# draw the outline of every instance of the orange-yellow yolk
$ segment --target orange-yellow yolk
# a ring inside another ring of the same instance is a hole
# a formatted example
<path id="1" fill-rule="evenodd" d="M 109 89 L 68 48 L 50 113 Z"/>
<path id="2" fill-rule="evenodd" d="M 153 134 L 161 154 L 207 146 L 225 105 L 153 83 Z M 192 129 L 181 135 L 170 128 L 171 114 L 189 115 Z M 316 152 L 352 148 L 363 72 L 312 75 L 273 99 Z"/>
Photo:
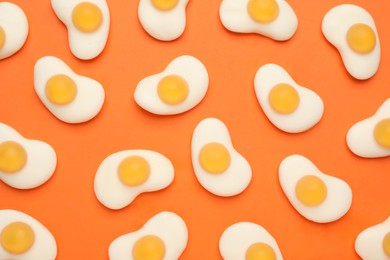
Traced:
<path id="1" fill-rule="evenodd" d="M 49 79 L 46 84 L 45 91 L 46 96 L 50 102 L 56 105 L 64 105 L 68 104 L 74 100 L 77 94 L 77 87 L 74 81 L 69 77 L 65 75 L 61 74 L 57 74 Z"/>
<path id="2" fill-rule="evenodd" d="M 149 164 L 143 157 L 137 156 L 131 156 L 124 159 L 120 164 L 118 168 L 118 173 L 120 181 L 124 184 L 128 186 L 137 186 L 142 184 L 149 178 L 150 172 L 150 168 Z"/>
<path id="3" fill-rule="evenodd" d="M 88 2 L 82 2 L 76 6 L 73 10 L 72 15 L 72 20 L 75 27 L 79 30 L 87 33 L 96 31 L 101 25 L 102 24 L 103 16 L 101 11 L 99 7 L 96 5 L 92 3 Z"/>
<path id="4" fill-rule="evenodd" d="M 295 192 L 298 200 L 307 206 L 316 206 L 321 204 L 325 199 L 327 195 L 327 188 L 324 182 L 320 178 L 313 175 L 307 175 L 298 180 L 295 188 Z"/>
<path id="5" fill-rule="evenodd" d="M 199 154 L 199 162 L 203 169 L 209 173 L 218 174 L 222 173 L 227 170 L 230 164 L 230 154 L 226 147 L 220 143 L 212 142 L 214 143 L 209 143 L 204 146 L 201 150 Z"/>
<path id="6" fill-rule="evenodd" d="M 0 239 L 1 245 L 7 252 L 14 254 L 21 254 L 26 252 L 33 246 L 35 239 L 34 231 L 32 229 L 28 224 L 21 222 L 14 222 L 7 225 L 2 231 L 0 235 Z"/>
<path id="7" fill-rule="evenodd" d="M 349 29 L 347 33 L 347 41 L 351 49 L 357 53 L 366 54 L 372 51 L 376 45 L 376 35 L 373 29 L 369 26 L 365 24 L 359 23 L 352 25 Z"/>
<path id="8" fill-rule="evenodd" d="M 165 245 L 163 241 L 158 237 L 154 235 L 148 235 L 141 238 L 136 241 L 133 248 L 132 253 L 134 260 L 163 260 L 165 255 Z"/>
<path id="9" fill-rule="evenodd" d="M 21 170 L 25 165 L 27 161 L 27 154 L 25 150 L 21 145 L 16 142 L 12 141 L 5 141 L 7 142 L 0 143 L 0 171 L 7 173 L 15 173 Z"/>
<path id="10" fill-rule="evenodd" d="M 251 18 L 255 21 L 259 23 L 269 23 L 276 19 L 279 13 L 279 7 L 276 1 L 274 0 L 249 0 L 249 1 L 247 5 L 247 10 Z"/>
<path id="11" fill-rule="evenodd" d="M 162 11 L 167 11 L 172 9 L 178 4 L 179 0 L 151 0 L 154 7 Z"/>
<path id="12" fill-rule="evenodd" d="M 386 148 L 390 149 L 390 118 L 388 118 L 381 121 L 375 126 L 374 131 L 374 137 L 377 143 L 383 147 Z"/>
<path id="13" fill-rule="evenodd" d="M 0 48 L 1 50 L 4 45 L 6 39 L 6 35 L 4 30 L 0 25 Z"/>
<path id="14" fill-rule="evenodd" d="M 388 232 L 385 236 L 383 240 L 383 249 L 385 253 L 389 258 L 390 256 L 390 232 Z"/>
<path id="15" fill-rule="evenodd" d="M 256 244 L 252 244 L 246 251 L 245 259 L 248 260 L 276 260 L 276 255 L 272 247 L 265 243 L 254 243 Z"/>
<path id="16" fill-rule="evenodd" d="M 269 103 L 273 110 L 274 110 L 279 113 L 284 114 L 289 114 L 295 111 L 299 105 L 300 101 L 300 98 L 298 93 L 296 89 L 290 85 L 285 83 L 281 83 L 277 85 L 276 85 L 270 90 L 269 97 Z"/>
<path id="17" fill-rule="evenodd" d="M 170 105 L 176 105 L 181 103 L 187 98 L 189 90 L 188 89 L 188 85 L 186 81 L 181 77 L 176 75 L 170 75 L 165 77 L 164 77 L 159 81 L 157 89 L 158 93 L 158 95 L 163 102 Z"/>

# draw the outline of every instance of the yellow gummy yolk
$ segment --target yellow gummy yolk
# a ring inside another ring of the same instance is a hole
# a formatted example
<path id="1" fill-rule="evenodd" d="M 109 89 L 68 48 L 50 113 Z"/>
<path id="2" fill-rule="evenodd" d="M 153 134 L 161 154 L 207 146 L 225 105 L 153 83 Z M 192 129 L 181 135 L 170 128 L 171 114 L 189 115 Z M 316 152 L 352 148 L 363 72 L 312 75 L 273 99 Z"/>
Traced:
<path id="1" fill-rule="evenodd" d="M 170 105 L 176 105 L 182 102 L 187 98 L 188 94 L 188 85 L 186 81 L 181 77 L 176 75 L 170 75 L 161 79 L 158 84 L 157 91 L 158 91 L 158 95 L 163 102 Z"/>
<path id="2" fill-rule="evenodd" d="M 46 96 L 49 100 L 51 102 L 54 104 L 59 105 L 64 105 L 68 104 L 73 101 L 77 94 L 77 87 L 75 83 L 71 78 L 67 76 L 62 74 L 58 74 L 50 78 L 47 83 L 45 88 Z"/>
<path id="3" fill-rule="evenodd" d="M 162 11 L 167 11 L 172 9 L 178 4 L 179 0 L 152 0 L 152 3 L 154 7 Z"/>
<path id="4" fill-rule="evenodd" d="M 200 164 L 204 170 L 210 173 L 217 174 L 223 173 L 230 165 L 230 156 L 229 152 L 225 146 L 219 143 L 208 143 L 202 148 L 199 154 L 199 160 Z"/>
<path id="5" fill-rule="evenodd" d="M 307 206 L 316 206 L 322 203 L 325 199 L 327 195 L 327 188 L 324 182 L 319 178 L 315 176 L 311 175 L 306 175 L 299 180 L 295 188 L 295 192 L 298 199 L 302 203 Z"/>
<path id="6" fill-rule="evenodd" d="M 27 161 L 27 154 L 25 150 L 21 145 L 16 142 L 12 141 L 7 141 L 0 144 L 0 171 L 7 173 L 14 173 L 20 171 L 25 165 Z"/>
<path id="7" fill-rule="evenodd" d="M 255 243 L 248 248 L 246 252 L 246 260 L 276 260 L 276 255 L 272 247 L 271 248 L 268 244 L 262 243 Z"/>
<path id="8" fill-rule="evenodd" d="M 4 45 L 6 37 L 5 32 L 1 26 L 0 27 L 0 50 Z"/>
<path id="9" fill-rule="evenodd" d="M 299 105 L 300 101 L 299 95 L 296 89 L 290 85 L 285 83 L 282 83 L 275 86 L 270 90 L 269 97 L 269 103 L 272 108 L 277 112 L 283 114 L 287 114 L 291 113 L 295 111 Z"/>
<path id="10" fill-rule="evenodd" d="M 79 30 L 83 32 L 93 32 L 97 30 L 100 26 L 102 22 L 103 19 L 101 11 L 99 7 L 92 3 L 87 2 L 83 2 L 79 4 L 73 9 L 72 16 L 72 20 L 75 27 Z"/>
<path id="11" fill-rule="evenodd" d="M 365 24 L 359 23 L 357 23 L 350 27 L 347 33 L 347 41 L 349 45 L 352 50 L 358 53 L 366 54 L 372 51 L 374 48 L 376 44 L 376 37 L 375 33 L 372 28 Z"/>
<path id="12" fill-rule="evenodd" d="M 251 18 L 255 21 L 259 23 L 267 23 L 271 22 L 276 19 L 279 13 L 279 9 L 278 5 L 275 0 L 249 0 L 247 7 L 247 10 Z"/>
<path id="13" fill-rule="evenodd" d="M 35 237 L 34 233 L 32 229 L 28 224 L 21 222 L 14 222 L 4 227 L 0 235 L 0 241 L 3 248 L 8 252 L 14 254 L 21 254 L 26 252 L 32 247 L 34 243 Z"/>
<path id="14" fill-rule="evenodd" d="M 158 237 L 154 235 L 148 235 L 141 238 L 135 242 L 132 252 L 134 260 L 161 260 L 164 258 L 165 254 L 165 245 L 163 241 Z"/>
<path id="15" fill-rule="evenodd" d="M 389 258 L 390 256 L 390 232 L 388 232 L 385 236 L 383 240 L 383 249 L 385 253 Z"/>
<path id="16" fill-rule="evenodd" d="M 381 121 L 375 126 L 374 131 L 374 137 L 377 143 L 383 147 L 386 148 L 390 149 L 390 118 L 388 118 Z"/>
<path id="17" fill-rule="evenodd" d="M 118 172 L 120 180 L 122 183 L 128 186 L 135 186 L 140 185 L 145 182 L 148 178 L 150 174 L 150 168 L 148 162 L 143 158 L 139 156 L 131 156 L 126 158 L 120 163 L 120 164 L 118 168 Z"/>

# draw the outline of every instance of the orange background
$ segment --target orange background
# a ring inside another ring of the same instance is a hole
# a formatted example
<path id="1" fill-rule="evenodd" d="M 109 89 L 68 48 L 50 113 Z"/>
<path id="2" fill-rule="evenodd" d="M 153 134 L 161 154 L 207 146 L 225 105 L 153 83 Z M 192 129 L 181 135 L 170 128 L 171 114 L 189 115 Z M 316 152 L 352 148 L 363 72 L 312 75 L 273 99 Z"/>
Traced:
<path id="1" fill-rule="evenodd" d="M 359 259 L 354 250 L 354 241 L 359 232 L 368 227 L 383 221 L 390 215 L 389 201 L 390 193 L 390 158 L 364 159 L 353 155 L 346 146 L 345 137 L 348 130 L 353 124 L 373 114 L 390 95 L 390 52 L 389 1 L 351 1 L 369 11 L 376 21 L 382 48 L 382 58 L 379 70 L 371 80 L 355 81 L 346 71 L 336 49 L 327 42 L 321 32 L 321 22 L 325 13 L 344 0 L 312 1 L 288 0 L 299 20 L 299 27 L 293 38 L 286 42 L 279 42 L 254 34 L 238 34 L 227 31 L 220 22 L 218 10 L 221 1 L 191 0 L 187 7 L 187 25 L 184 34 L 175 42 L 160 42 L 152 38 L 142 29 L 137 16 L 138 1 L 108 0 L 111 16 L 111 27 L 108 42 L 102 54 L 92 61 L 81 61 L 73 56 L 68 47 L 66 27 L 55 16 L 49 0 L 43 1 L 12 0 L 24 10 L 29 21 L 30 31 L 26 44 L 17 54 L 0 62 L 1 93 L 0 98 L 0 121 L 13 127 L 25 137 L 46 141 L 57 151 L 58 161 L 56 172 L 48 182 L 36 189 L 24 191 L 15 189 L 0 183 L 0 208 L 16 209 L 29 214 L 44 224 L 55 236 L 58 246 L 58 259 L 108 259 L 108 245 L 113 239 L 125 233 L 137 230 L 151 217 L 163 210 L 176 212 L 186 221 L 189 231 L 189 241 L 181 259 L 221 259 L 218 248 L 219 237 L 228 226 L 239 221 L 251 221 L 264 226 L 276 239 L 285 259 Z M 140 195 L 129 207 L 115 211 L 106 208 L 96 200 L 93 189 L 93 182 L 96 170 L 103 159 L 112 153 L 126 149 L 148 149 L 158 151 L 171 159 L 175 168 L 175 179 L 169 187 L 161 191 Z M 353 189 L 353 202 L 350 211 L 338 221 L 328 224 L 319 224 L 308 221 L 297 213 L 285 197 L 278 182 L 277 170 L 282 158 L 295 153 L 305 155 L 324 172 L 345 180 Z M 236 149 L 250 162 L 253 172 L 252 182 L 243 193 L 231 198 L 220 198 L 204 190 L 196 180 L 191 164 L 190 145 L 193 128 L 206 117 L 217 117 L 227 125 Z M 33 89 L 33 68 L 36 61 L 47 54 L 59 57 L 77 73 L 97 80 L 103 84 L 106 94 L 105 104 L 99 115 L 87 123 L 72 125 L 59 121 L 41 103 Z M 325 105 L 325 113 L 319 124 L 305 133 L 292 135 L 279 131 L 267 120 L 256 99 L 253 84 L 253 78 L 258 68 L 267 63 L 276 63 L 285 68 L 299 84 L 311 88 L 321 96 Z M 138 107 L 133 98 L 134 89 L 142 78 L 161 71 L 172 59 L 185 54 L 193 55 L 204 63 L 209 73 L 210 83 L 206 97 L 197 107 L 181 115 L 169 116 L 155 116 Z"/>

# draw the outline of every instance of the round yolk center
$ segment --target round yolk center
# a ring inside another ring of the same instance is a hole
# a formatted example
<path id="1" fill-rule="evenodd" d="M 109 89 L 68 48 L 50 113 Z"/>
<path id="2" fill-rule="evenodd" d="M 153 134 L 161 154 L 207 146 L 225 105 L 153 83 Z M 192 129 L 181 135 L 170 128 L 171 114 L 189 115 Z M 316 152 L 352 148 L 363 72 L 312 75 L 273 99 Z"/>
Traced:
<path id="1" fill-rule="evenodd" d="M 352 50 L 358 53 L 366 54 L 372 51 L 376 45 L 376 37 L 375 33 L 372 28 L 365 24 L 359 23 L 352 25 L 349 29 L 347 33 L 347 41 L 349 45 Z"/>
<path id="2" fill-rule="evenodd" d="M 51 102 L 54 104 L 59 105 L 64 105 L 68 104 L 74 100 L 77 94 L 77 87 L 75 83 L 71 78 L 67 76 L 62 74 L 59 74 L 52 77 L 47 81 L 45 90 L 46 96 L 49 100 Z"/>
<path id="3" fill-rule="evenodd" d="M 386 148 L 390 149 L 390 118 L 388 118 L 381 121 L 375 126 L 374 131 L 374 137 L 377 143 L 383 147 Z"/>
<path id="4" fill-rule="evenodd" d="M 248 4 L 247 5 L 247 10 L 251 18 L 255 21 L 259 23 L 267 23 L 271 22 L 276 19 L 279 13 L 279 8 L 277 2 L 274 0 L 249 0 Z"/>
<path id="5" fill-rule="evenodd" d="M 172 9 L 178 4 L 179 0 L 151 0 L 154 7 L 162 11 L 167 11 Z"/>
<path id="6" fill-rule="evenodd" d="M 134 260 L 161 260 L 164 258 L 165 254 L 165 245 L 163 241 L 158 237 L 154 235 L 147 235 L 137 240 L 134 245 L 132 252 Z"/>
<path id="7" fill-rule="evenodd" d="M 389 258 L 390 256 L 390 232 L 388 232 L 385 236 L 383 240 L 383 249 L 385 253 Z"/>
<path id="8" fill-rule="evenodd" d="M 6 35 L 4 30 L 0 25 L 0 48 L 1 50 L 4 45 L 6 39 Z"/>
<path id="9" fill-rule="evenodd" d="M 276 255 L 272 247 L 265 243 L 254 243 L 256 244 L 251 245 L 246 251 L 245 259 L 248 260 L 276 260 Z"/>
<path id="10" fill-rule="evenodd" d="M 83 32 L 93 32 L 97 30 L 101 25 L 103 18 L 102 13 L 99 7 L 92 3 L 88 2 L 82 2 L 76 6 L 73 10 L 72 15 L 72 20 L 75 27 L 79 30 Z"/>
<path id="11" fill-rule="evenodd" d="M 296 89 L 290 85 L 285 83 L 282 83 L 275 86 L 270 90 L 269 97 L 269 103 L 272 108 L 273 109 L 277 112 L 283 114 L 287 114 L 291 113 L 295 111 L 299 105 L 300 102 L 300 98 L 298 93 Z"/>
<path id="12" fill-rule="evenodd" d="M 295 188 L 295 192 L 298 199 L 300 201 L 305 205 L 308 206 L 316 206 L 322 203 L 325 199 L 327 195 L 327 188 L 324 182 L 319 178 L 313 175 L 306 175 L 299 180 Z"/>
<path id="13" fill-rule="evenodd" d="M 163 78 L 159 81 L 157 89 L 158 93 L 158 95 L 163 102 L 169 105 L 176 105 L 182 102 L 187 98 L 188 94 L 188 85 L 186 81 L 181 77 L 176 75 L 170 75 Z"/>
<path id="14" fill-rule="evenodd" d="M 132 156 L 125 158 L 120 164 L 118 168 L 118 172 L 120 180 L 122 183 L 128 186 L 137 186 L 143 184 L 148 178 L 150 174 L 150 167 L 147 161 L 143 158 L 139 156 Z"/>
<path id="15" fill-rule="evenodd" d="M 3 248 L 8 252 L 14 254 L 20 254 L 24 253 L 30 249 L 33 245 L 35 240 L 35 236 L 33 231 L 31 227 L 27 224 L 22 222 L 14 222 L 4 227 L 0 235 L 0 241 Z"/>
<path id="16" fill-rule="evenodd" d="M 27 161 L 27 154 L 25 150 L 21 145 L 16 142 L 12 141 L 7 141 L 0 144 L 0 171 L 2 171 L 6 173 L 14 173 L 20 171 L 25 165 Z"/>
<path id="17" fill-rule="evenodd" d="M 217 174 L 223 173 L 230 165 L 230 156 L 229 152 L 225 146 L 219 143 L 208 143 L 202 148 L 199 154 L 199 160 L 200 164 L 204 170 L 210 173 Z"/>

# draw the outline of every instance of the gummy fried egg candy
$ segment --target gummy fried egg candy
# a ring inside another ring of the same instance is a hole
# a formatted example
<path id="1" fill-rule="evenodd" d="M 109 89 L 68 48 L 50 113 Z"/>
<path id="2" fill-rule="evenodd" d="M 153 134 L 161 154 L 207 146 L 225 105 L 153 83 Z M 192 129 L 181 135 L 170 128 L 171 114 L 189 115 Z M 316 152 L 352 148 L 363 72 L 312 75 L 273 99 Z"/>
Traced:
<path id="1" fill-rule="evenodd" d="M 12 187 L 19 189 L 31 189 L 41 185 L 50 179 L 54 172 L 56 167 L 57 161 L 56 153 L 50 145 L 42 141 L 26 139 L 15 130 L 7 125 L 0 123 L 0 180 Z"/>
<path id="2" fill-rule="evenodd" d="M 110 15 L 108 6 L 105 0 L 89 0 L 85 1 L 81 0 L 51 0 L 52 7 L 56 15 L 65 25 L 67 27 L 69 44 L 71 52 L 78 58 L 84 60 L 92 59 L 98 56 L 103 50 L 106 44 L 109 32 L 110 24 Z"/>
<path id="3" fill-rule="evenodd" d="M 224 260 L 235 260 L 239 259 L 254 260 L 283 260 L 282 255 L 275 239 L 260 225 L 248 222 L 239 222 L 228 227 L 223 233 L 220 239 L 219 244 L 220 252 Z"/>
<path id="4" fill-rule="evenodd" d="M 134 232 L 123 235 L 115 239 L 111 244 L 109 248 L 109 256 L 110 260 L 118 260 L 129 259 L 133 260 L 158 259 L 179 259 L 187 244 L 188 238 L 188 231 L 185 223 L 180 216 L 171 212 L 161 212 L 156 215 L 147 221 L 142 228 Z"/>
<path id="5" fill-rule="evenodd" d="M 184 31 L 186 24 L 186 7 L 189 1 L 190 0 L 140 0 L 138 10 L 138 16 L 141 24 L 145 31 L 150 35 L 156 39 L 163 41 L 171 41 L 176 39 L 180 37 Z"/>
<path id="6" fill-rule="evenodd" d="M 97 171 L 94 184 L 95 193 L 99 201 L 105 206 L 111 209 L 120 209 L 130 204 L 140 193 L 160 190 L 166 187 L 173 181 L 174 175 L 174 169 L 170 160 L 161 154 L 153 151 L 145 150 L 127 150 L 115 153 L 109 156 L 102 162 Z"/>
<path id="7" fill-rule="evenodd" d="M 319 122 L 323 115 L 324 107 L 322 100 L 316 93 L 309 89 L 298 85 L 287 72 L 281 67 L 275 64 L 265 64 L 257 72 L 254 81 L 256 95 L 260 105 L 266 116 L 276 127 L 283 131 L 290 133 L 297 133 L 305 131 L 311 128 Z"/>
<path id="8" fill-rule="evenodd" d="M 201 121 L 196 127 L 193 133 L 191 146 L 192 162 L 195 174 L 198 180 L 203 187 L 210 192 L 216 195 L 224 197 L 233 196 L 243 192 L 249 184 L 252 176 L 252 170 L 247 160 L 234 149 L 229 132 L 224 123 L 217 119 L 213 118 L 208 118 Z"/>
<path id="9" fill-rule="evenodd" d="M 342 180 L 326 174 L 322 172 L 308 159 L 300 155 L 291 155 L 284 159 L 279 166 L 279 182 L 286 196 L 294 208 L 305 218 L 318 223 L 325 223 L 334 221 L 346 214 L 350 207 L 352 202 L 352 192 L 348 184 Z"/>
<path id="10" fill-rule="evenodd" d="M 152 113 L 162 115 L 170 115 L 182 113 L 187 111 L 199 104 L 206 94 L 208 88 L 209 80 L 208 73 L 204 65 L 197 59 L 191 56 L 185 55 L 177 58 L 170 62 L 166 68 L 162 72 L 146 77 L 139 82 L 134 93 L 134 97 L 137 104 L 144 109 Z"/>
<path id="11" fill-rule="evenodd" d="M 362 259 L 367 260 L 390 260 L 390 216 L 384 221 L 376 225 L 370 227 L 362 231 L 358 236 L 355 241 L 355 249 L 357 253 Z"/>
<path id="12" fill-rule="evenodd" d="M 27 214 L 14 210 L 5 209 L 7 210 L 0 210 L 0 259 L 9 259 L 32 260 L 38 259 L 41 260 L 55 260 L 57 253 L 57 247 L 55 239 L 49 230 L 39 222 Z"/>
<path id="13" fill-rule="evenodd" d="M 347 71 L 356 79 L 363 80 L 370 78 L 377 72 L 379 65 L 381 52 L 379 39 L 375 23 L 371 15 L 365 10 L 358 6 L 350 4 L 344 4 L 335 7 L 328 12 L 323 19 L 322 26 L 322 30 L 325 37 L 330 43 L 336 47 L 340 54 Z"/>
<path id="14" fill-rule="evenodd" d="M 374 115 L 359 122 L 352 126 L 349 130 L 347 134 L 347 144 L 350 150 L 355 154 L 361 157 L 370 158 L 374 158 L 390 156 L 390 97 L 379 108 Z"/>
<path id="15" fill-rule="evenodd" d="M 289 39 L 296 33 L 298 22 L 296 15 L 290 5 L 284 0 L 223 0 L 220 7 L 219 12 L 221 21 L 225 28 L 231 31 L 239 33 L 257 33 L 278 41 L 284 41 Z"/>
<path id="16" fill-rule="evenodd" d="M 34 84 L 35 90 L 38 96 L 47 109 L 56 117 L 61 120 L 68 123 L 81 123 L 89 120 L 95 117 L 99 112 L 103 106 L 105 95 L 104 89 L 100 83 L 90 78 L 74 73 L 72 69 L 61 60 L 55 57 L 47 56 L 38 60 L 35 65 L 34 72 Z"/>
<path id="17" fill-rule="evenodd" d="M 14 54 L 22 48 L 27 38 L 29 29 L 28 21 L 25 14 L 21 8 L 16 5 L 12 3 L 6 2 L 0 2 L 0 60 L 8 57 Z"/>

